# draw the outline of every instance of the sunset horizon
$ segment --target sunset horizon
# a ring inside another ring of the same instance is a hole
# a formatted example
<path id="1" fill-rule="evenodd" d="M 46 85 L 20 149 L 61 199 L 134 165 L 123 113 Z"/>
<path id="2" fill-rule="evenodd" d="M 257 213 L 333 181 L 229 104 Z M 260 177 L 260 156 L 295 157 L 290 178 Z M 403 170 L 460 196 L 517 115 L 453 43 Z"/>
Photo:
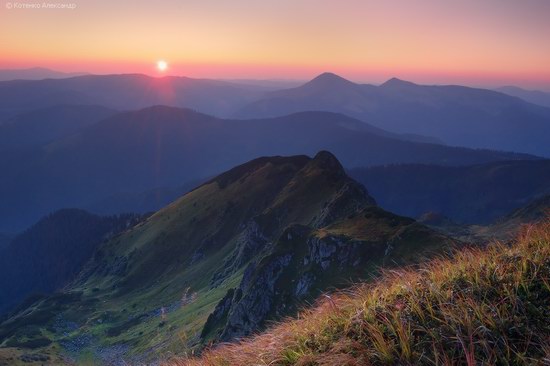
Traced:
<path id="1" fill-rule="evenodd" d="M 144 1 L 134 2 L 122 1 L 108 5 L 101 3 L 72 2 L 75 8 L 59 9 L 29 9 L 21 6 L 30 2 L 9 2 L 0 11 L 3 27 L 11 31 L 0 34 L 3 52 L 0 58 L 0 69 L 15 69 L 43 67 L 64 72 L 83 72 L 95 74 L 141 73 L 153 76 L 159 75 L 154 64 L 159 59 L 166 59 L 171 65 L 166 74 L 199 78 L 228 79 L 282 79 L 307 80 L 323 72 L 330 71 L 356 82 L 367 83 L 380 83 L 392 77 L 408 80 L 421 84 L 462 84 L 480 87 L 515 85 L 530 89 L 550 90 L 550 51 L 545 36 L 550 30 L 545 14 L 550 14 L 550 2 L 531 0 L 521 2 L 493 0 L 482 2 L 472 0 L 449 3 L 430 0 L 402 3 L 398 2 L 356 1 L 338 5 L 329 1 L 306 1 L 298 3 L 288 0 L 260 5 L 250 0 L 240 0 L 225 4 L 166 1 L 160 4 Z M 32 31 L 42 27 L 49 32 Z"/>

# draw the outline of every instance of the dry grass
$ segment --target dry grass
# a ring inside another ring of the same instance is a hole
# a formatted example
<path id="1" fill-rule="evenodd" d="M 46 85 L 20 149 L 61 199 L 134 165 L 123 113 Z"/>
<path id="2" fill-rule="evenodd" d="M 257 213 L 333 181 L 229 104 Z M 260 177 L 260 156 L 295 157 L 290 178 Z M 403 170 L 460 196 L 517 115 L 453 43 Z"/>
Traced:
<path id="1" fill-rule="evenodd" d="M 496 243 L 484 249 L 468 249 L 457 252 L 453 257 L 434 260 L 418 268 L 387 272 L 374 284 L 360 286 L 352 291 L 324 298 L 317 306 L 304 312 L 296 319 L 282 322 L 269 331 L 243 342 L 222 345 L 204 352 L 201 358 L 183 358 L 171 361 L 169 365 L 189 366 L 200 365 L 408 365 L 550 365 L 550 219 L 537 226 L 526 228 L 512 246 Z"/>

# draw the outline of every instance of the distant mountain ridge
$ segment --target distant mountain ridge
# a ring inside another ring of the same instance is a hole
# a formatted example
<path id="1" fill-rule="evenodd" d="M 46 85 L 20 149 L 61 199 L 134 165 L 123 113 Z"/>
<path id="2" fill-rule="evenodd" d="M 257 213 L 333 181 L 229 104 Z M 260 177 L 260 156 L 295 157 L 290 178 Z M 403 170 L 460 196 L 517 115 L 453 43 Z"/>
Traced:
<path id="1" fill-rule="evenodd" d="M 37 109 L 60 105 L 98 105 L 117 110 L 132 110 L 161 105 L 195 109 L 203 113 L 220 117 L 253 118 L 277 117 L 303 111 L 327 111 L 345 114 L 392 133 L 396 133 L 415 141 L 441 143 L 457 146 L 521 152 L 550 157 L 550 149 L 547 143 L 550 136 L 550 109 L 496 91 L 458 86 L 425 86 L 393 78 L 379 86 L 364 84 L 357 84 L 331 73 L 324 73 L 301 86 L 280 90 L 281 84 L 252 83 L 245 81 L 227 81 L 168 76 L 157 78 L 139 74 L 101 75 L 89 75 L 60 79 L 0 81 L 0 124 L 8 118 Z"/>
<path id="2" fill-rule="evenodd" d="M 504 86 L 494 89 L 498 91 L 509 95 L 518 97 L 528 102 L 546 107 L 550 107 L 550 93 L 537 90 L 528 90 L 514 86 Z"/>
<path id="3" fill-rule="evenodd" d="M 339 157 L 346 168 L 396 163 L 417 163 L 449 165 L 464 165 L 502 160 L 535 158 L 527 155 L 450 147 L 402 140 L 350 117 L 328 112 L 304 112 L 278 118 L 249 120 L 224 120 L 186 109 L 158 106 L 137 111 L 120 113 L 85 128 L 77 133 L 33 150 L 12 151 L 8 154 L 0 155 L 0 168 L 4 173 L 0 185 L 0 192 L 4 192 L 4 198 L 0 203 L 0 231 L 17 232 L 51 211 L 65 207 L 87 207 L 118 192 L 140 192 L 159 187 L 177 187 L 187 182 L 212 176 L 234 165 L 258 156 L 308 154 L 324 149 L 332 151 Z M 19 207 L 15 213 L 13 207 Z"/>
<path id="4" fill-rule="evenodd" d="M 550 108 L 535 105 L 496 91 L 458 86 L 431 86 L 419 85 L 394 78 L 378 86 L 354 83 L 331 73 L 324 73 L 299 87 L 267 93 L 262 99 L 251 103 L 239 111 L 235 116 L 245 118 L 273 117 L 306 110 L 316 110 L 343 113 L 389 131 L 399 133 L 410 133 L 437 138 L 449 145 L 522 152 L 550 157 Z"/>
<path id="5" fill-rule="evenodd" d="M 63 72 L 41 67 L 33 67 L 35 68 L 17 69 L 0 69 L 0 81 L 19 80 L 29 80 L 52 79 L 65 78 L 84 75 L 87 74 L 82 72 L 76 73 L 69 73 Z"/>
<path id="6" fill-rule="evenodd" d="M 128 110 L 139 109 L 161 104 L 195 109 L 205 113 L 221 116 L 232 114 L 241 107 L 261 97 L 267 91 L 276 88 L 214 80 L 172 76 L 154 77 L 141 74 L 121 74 L 117 75 L 87 75 L 60 79 L 0 81 L 0 122 L 15 115 L 41 108 L 67 104 L 80 105 L 98 105 L 119 110 Z"/>
<path id="7" fill-rule="evenodd" d="M 461 167 L 449 167 L 414 164 L 403 164 L 353 169 L 349 171 L 350 176 L 365 185 L 383 208 L 406 216 L 417 217 L 427 212 L 435 212 L 462 224 L 487 224 L 543 196 L 550 194 L 550 160 L 541 160 L 537 161 L 505 161 Z"/>

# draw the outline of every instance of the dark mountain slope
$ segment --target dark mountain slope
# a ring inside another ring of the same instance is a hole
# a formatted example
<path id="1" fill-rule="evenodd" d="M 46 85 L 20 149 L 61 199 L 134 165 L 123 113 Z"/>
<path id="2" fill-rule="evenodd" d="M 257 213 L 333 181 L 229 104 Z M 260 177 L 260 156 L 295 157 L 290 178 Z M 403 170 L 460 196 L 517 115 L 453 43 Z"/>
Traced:
<path id="1" fill-rule="evenodd" d="M 0 156 L 0 171 L 6 172 L 0 183 L 0 193 L 5 198 L 0 204 L 0 230 L 17 231 L 35 221 L 44 214 L 63 207 L 88 207 L 95 202 L 120 192 L 140 192 L 157 187 L 178 186 L 185 182 L 212 176 L 240 162 L 264 155 L 312 154 L 322 149 L 333 151 L 347 168 L 394 163 L 432 163 L 446 165 L 472 164 L 507 159 L 532 158 L 526 155 L 449 147 L 400 140 L 374 134 L 372 128 L 357 120 L 338 114 L 326 112 L 306 112 L 278 118 L 259 120 L 223 120 L 189 110 L 157 106 L 138 111 L 123 113 L 93 125 L 76 135 L 55 142 L 35 151 L 26 151 Z"/>
<path id="2" fill-rule="evenodd" d="M 0 151 L 12 148 L 24 148 L 48 143 L 58 139 L 66 137 L 79 131 L 88 126 L 100 121 L 117 113 L 116 111 L 108 108 L 97 106 L 62 105 L 40 109 L 18 115 L 9 119 L 0 126 Z"/>
<path id="3" fill-rule="evenodd" d="M 98 363 L 123 360 L 133 364 L 185 347 L 195 348 L 211 340 L 230 340 L 264 327 L 267 321 L 295 312 L 299 304 L 312 300 L 324 289 L 349 285 L 350 280 L 369 278 L 380 264 L 409 263 L 427 250 L 439 250 L 453 242 L 410 219 L 397 216 L 379 209 L 363 187 L 348 177 L 335 157 L 327 152 L 320 152 L 312 159 L 305 156 L 259 158 L 230 170 L 193 190 L 130 230 L 101 245 L 93 258 L 75 281 L 56 297 L 43 299 L 21 310 L 0 326 L 0 341 L 3 345 L 18 344 L 34 330 L 53 329 L 41 335 L 73 354 L 87 352 L 96 356 Z M 72 324 L 69 331 L 61 325 L 56 329 L 53 324 Z"/>
<path id="4" fill-rule="evenodd" d="M 488 223 L 542 196 L 550 194 L 550 160 L 520 161 L 501 162 L 463 167 L 448 167 L 424 165 L 394 165 L 351 170 L 350 175 L 366 186 L 382 207 L 393 212 L 413 217 L 418 217 L 427 212 L 438 212 L 460 223 Z"/>
<path id="5" fill-rule="evenodd" d="M 8 245 L 12 238 L 12 236 L 6 233 L 0 232 L 0 250 L 4 247 Z"/>
<path id="6" fill-rule="evenodd" d="M 109 217 L 101 217 L 76 209 L 64 209 L 51 214 L 44 218 L 28 229 L 11 240 L 9 244 L 0 249 L 0 314 L 4 312 L 31 294 L 47 294 L 61 288 L 81 270 L 83 265 L 91 256 L 96 247 L 104 240 L 136 223 L 139 217 L 134 215 L 125 215 Z"/>
<path id="7" fill-rule="evenodd" d="M 338 112 L 357 118 L 389 131 L 399 133 L 409 133 L 435 137 L 450 145 L 523 152 L 550 157 L 550 109 L 528 103 L 518 98 L 493 91 L 459 86 L 427 86 L 419 85 L 394 78 L 379 86 L 355 84 L 332 74 L 326 73 L 299 87 L 271 92 L 261 100 L 252 103 L 237 113 L 238 117 L 253 118 L 279 116 L 306 110 L 316 110 Z"/>
<path id="8" fill-rule="evenodd" d="M 540 198 L 534 200 L 528 204 L 520 208 L 515 210 L 502 221 L 506 221 L 515 220 L 520 221 L 523 223 L 532 223 L 541 221 L 550 215 L 550 195 L 547 195 Z"/>
<path id="9" fill-rule="evenodd" d="M 499 217 L 490 224 L 486 225 L 473 224 L 473 225 L 458 224 L 442 214 L 434 212 L 429 212 L 422 215 L 417 221 L 443 233 L 449 236 L 465 242 L 470 242 L 490 244 L 497 240 L 508 242 L 514 239 L 523 232 L 533 226 L 538 224 L 542 221 L 550 216 L 550 195 L 535 198 L 522 206 L 503 216 Z"/>

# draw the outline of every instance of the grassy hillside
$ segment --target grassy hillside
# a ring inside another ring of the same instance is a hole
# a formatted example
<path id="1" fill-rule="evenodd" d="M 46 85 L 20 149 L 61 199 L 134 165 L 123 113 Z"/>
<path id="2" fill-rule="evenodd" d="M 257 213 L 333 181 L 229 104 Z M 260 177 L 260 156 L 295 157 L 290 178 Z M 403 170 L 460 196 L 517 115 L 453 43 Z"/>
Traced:
<path id="1" fill-rule="evenodd" d="M 450 245 L 453 241 L 408 218 L 398 216 L 380 209 L 362 186 L 349 178 L 336 158 L 328 152 L 320 152 L 313 159 L 305 156 L 259 158 L 234 168 L 203 184 L 131 229 L 102 244 L 78 278 L 61 292 L 23 304 L 0 327 L 0 349 L 31 351 L 41 354 L 64 355 L 71 361 L 107 364 L 122 360 L 135 364 L 193 350 L 213 341 L 230 340 L 264 329 L 267 323 L 295 313 L 299 305 L 313 300 L 323 291 L 371 277 L 380 264 L 402 263 L 417 259 L 419 254 Z"/>
<path id="2" fill-rule="evenodd" d="M 484 249 L 471 249 L 458 252 L 450 259 L 439 259 L 417 268 L 388 272 L 376 283 L 358 287 L 353 291 L 325 297 L 313 310 L 303 312 L 298 319 L 284 322 L 263 334 L 239 344 L 227 345 L 208 351 L 199 359 L 182 359 L 174 361 L 170 365 L 387 365 L 474 365 L 478 364 L 521 365 L 548 364 L 550 360 L 550 252 L 550 219 L 534 227 L 528 227 L 511 247 L 496 243 Z"/>

